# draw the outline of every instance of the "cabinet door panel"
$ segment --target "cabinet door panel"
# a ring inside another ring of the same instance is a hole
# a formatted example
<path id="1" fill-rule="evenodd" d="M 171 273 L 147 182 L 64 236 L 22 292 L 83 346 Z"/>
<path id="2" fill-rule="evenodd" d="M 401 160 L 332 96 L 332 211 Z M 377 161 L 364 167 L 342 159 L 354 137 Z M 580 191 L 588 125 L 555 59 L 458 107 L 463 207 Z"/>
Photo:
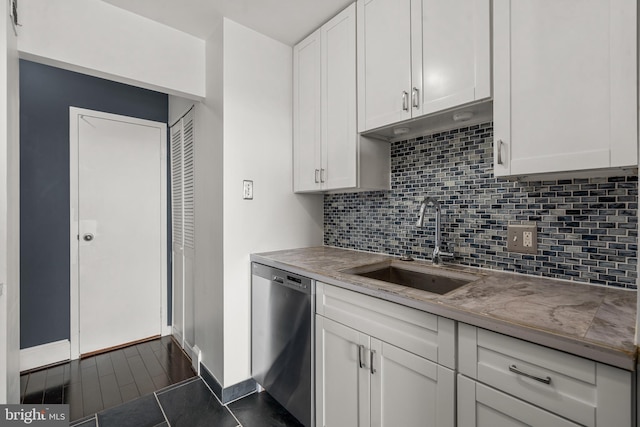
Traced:
<path id="1" fill-rule="evenodd" d="M 495 0 L 494 5 L 494 101 L 495 139 L 504 141 L 507 166 L 495 168 L 496 175 L 517 175 L 626 166 L 635 165 L 637 154 L 636 25 L 637 7 L 634 0 Z"/>
<path id="2" fill-rule="evenodd" d="M 329 190 L 354 187 L 357 185 L 357 170 L 356 77 L 356 9 L 354 3 L 321 28 L 322 52 L 322 123 L 323 171 L 324 189 Z"/>
<path id="3" fill-rule="evenodd" d="M 578 425 L 534 406 L 491 388 L 478 383 L 461 375 L 458 375 L 458 427 L 522 427 L 529 426 L 552 427 L 577 427 Z"/>
<path id="4" fill-rule="evenodd" d="M 320 316 L 316 316 L 316 426 L 332 427 L 350 426 L 359 427 L 368 427 L 370 423 L 369 406 L 370 380 L 369 372 L 365 367 L 361 368 L 359 362 L 359 345 L 369 349 L 369 337 L 343 325 Z M 363 359 L 366 351 L 361 351 Z"/>
<path id="5" fill-rule="evenodd" d="M 454 403 L 455 399 L 454 374 L 452 370 L 443 367 L 406 351 L 376 339 L 371 339 L 372 360 L 374 370 L 371 381 L 371 425 L 379 427 L 406 426 L 444 427 L 453 426 L 455 412 Z"/>
<path id="6" fill-rule="evenodd" d="M 413 116 L 427 114 L 490 97 L 490 7 L 489 0 L 461 0 L 453 1 L 431 0 L 412 0 L 412 15 L 413 87 L 420 90 L 418 108 L 413 107 Z"/>
<path id="7" fill-rule="evenodd" d="M 410 0 L 358 0 L 358 97 L 358 131 L 363 131 L 376 128 L 410 118 L 411 74 L 411 59 Z M 403 110 L 403 92 L 407 94 L 407 109 Z"/>
<path id="8" fill-rule="evenodd" d="M 294 86 L 293 90 L 294 98 L 293 114 L 294 142 L 294 191 L 299 192 L 320 190 L 319 172 L 321 160 L 321 68 L 320 31 L 316 31 L 304 40 L 294 47 Z"/>

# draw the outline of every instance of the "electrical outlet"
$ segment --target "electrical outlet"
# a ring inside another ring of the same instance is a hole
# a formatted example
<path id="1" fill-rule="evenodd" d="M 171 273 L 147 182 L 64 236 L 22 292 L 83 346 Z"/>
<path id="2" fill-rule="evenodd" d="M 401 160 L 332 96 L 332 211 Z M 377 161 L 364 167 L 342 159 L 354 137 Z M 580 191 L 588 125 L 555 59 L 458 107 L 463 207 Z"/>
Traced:
<path id="1" fill-rule="evenodd" d="M 252 200 L 253 198 L 253 181 L 249 180 L 244 180 L 243 183 L 243 199 L 248 200 Z"/>
<path id="2" fill-rule="evenodd" d="M 507 251 L 529 254 L 537 254 L 537 226 L 535 225 L 508 225 L 507 232 Z"/>

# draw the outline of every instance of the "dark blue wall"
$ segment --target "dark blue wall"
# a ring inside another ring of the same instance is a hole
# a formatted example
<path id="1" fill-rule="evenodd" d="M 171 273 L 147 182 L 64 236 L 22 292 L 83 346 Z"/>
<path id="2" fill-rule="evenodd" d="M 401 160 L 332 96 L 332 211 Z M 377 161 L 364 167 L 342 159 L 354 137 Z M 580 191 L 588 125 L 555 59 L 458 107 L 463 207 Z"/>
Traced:
<path id="1" fill-rule="evenodd" d="M 20 64 L 20 132 L 21 228 L 20 232 L 21 280 L 21 304 L 20 309 L 21 349 L 69 338 L 70 334 L 69 211 L 70 196 L 69 181 L 69 107 L 73 106 L 167 123 L 168 119 L 168 95 L 22 60 Z"/>

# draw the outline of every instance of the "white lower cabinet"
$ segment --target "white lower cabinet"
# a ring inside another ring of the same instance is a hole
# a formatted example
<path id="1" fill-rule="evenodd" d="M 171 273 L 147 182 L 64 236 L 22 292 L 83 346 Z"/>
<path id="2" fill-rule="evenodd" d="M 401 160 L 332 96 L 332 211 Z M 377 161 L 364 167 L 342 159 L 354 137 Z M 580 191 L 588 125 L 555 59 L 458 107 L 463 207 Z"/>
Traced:
<path id="1" fill-rule="evenodd" d="M 634 389 L 636 385 L 633 373 L 622 369 L 452 320 L 415 309 L 316 281 L 316 427 L 381 427 L 410 426 L 433 427 L 569 427 L 576 426 L 599 427 L 631 427 L 635 421 Z"/>
<path id="2" fill-rule="evenodd" d="M 416 355 L 321 316 L 316 316 L 317 361 L 316 370 L 316 425 L 328 427 L 409 426 L 441 427 L 454 426 L 455 403 L 454 371 L 420 357 Z"/>
<path id="3" fill-rule="evenodd" d="M 370 387 L 370 374 L 367 370 L 360 366 L 362 357 L 361 346 L 368 346 L 369 337 L 357 331 L 321 316 L 316 316 L 316 426 L 364 426 L 370 424 L 370 402 L 368 398 Z"/>
<path id="4" fill-rule="evenodd" d="M 428 313 L 317 282 L 316 348 L 316 427 L 389 427 L 402 426 L 453 427 L 455 423 L 455 371 L 436 362 L 439 357 L 448 363 L 454 363 L 451 351 L 455 343 L 454 322 Z M 380 338 L 385 337 L 396 342 L 392 344 Z M 413 351 L 400 347 L 404 344 Z"/>
<path id="5" fill-rule="evenodd" d="M 371 352 L 373 356 L 370 362 L 371 380 L 371 425 L 388 427 L 403 426 L 426 426 L 441 427 L 454 426 L 455 403 L 455 376 L 454 371 L 415 355 L 407 351 L 376 339 L 371 338 Z"/>
<path id="6" fill-rule="evenodd" d="M 624 370 L 549 348 L 465 324 L 458 323 L 459 374 L 458 379 L 458 425 L 462 427 L 473 426 L 570 426 L 577 425 L 595 427 L 631 426 L 634 418 L 633 393 L 634 382 L 632 373 Z"/>

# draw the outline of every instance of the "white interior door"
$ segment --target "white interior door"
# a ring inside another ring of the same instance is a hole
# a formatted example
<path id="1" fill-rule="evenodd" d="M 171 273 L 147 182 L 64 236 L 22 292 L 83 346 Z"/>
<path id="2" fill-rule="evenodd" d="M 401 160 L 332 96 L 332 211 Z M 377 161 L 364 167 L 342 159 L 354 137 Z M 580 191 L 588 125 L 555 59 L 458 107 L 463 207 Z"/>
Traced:
<path id="1" fill-rule="evenodd" d="M 75 215 L 77 226 L 77 321 L 80 354 L 85 354 L 160 335 L 163 329 L 163 301 L 166 297 L 166 125 L 158 123 L 84 110 L 71 109 L 72 143 L 77 143 L 77 164 L 72 163 L 71 169 L 77 168 L 77 205 Z M 74 346 L 72 329 L 72 354 Z M 74 309 L 72 300 L 72 319 Z"/>

